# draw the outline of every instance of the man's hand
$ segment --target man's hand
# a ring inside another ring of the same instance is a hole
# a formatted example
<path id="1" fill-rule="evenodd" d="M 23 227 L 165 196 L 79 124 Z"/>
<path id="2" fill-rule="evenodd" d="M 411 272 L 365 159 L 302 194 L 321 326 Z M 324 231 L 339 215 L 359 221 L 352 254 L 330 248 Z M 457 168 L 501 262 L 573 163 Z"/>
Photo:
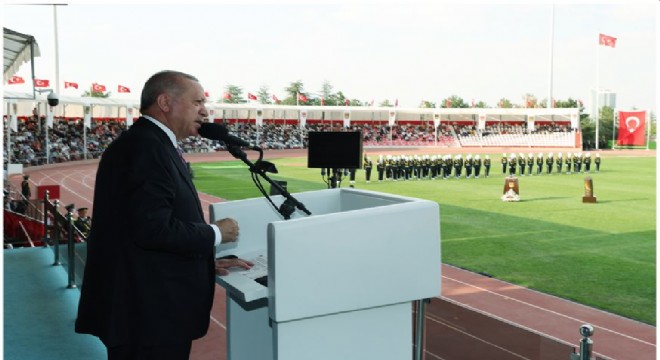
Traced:
<path id="1" fill-rule="evenodd" d="M 231 218 L 226 218 L 216 221 L 215 223 L 218 227 L 221 233 L 222 239 L 221 243 L 225 244 L 227 243 L 236 242 L 239 232 L 239 227 L 237 221 Z"/>
<path id="2" fill-rule="evenodd" d="M 232 259 L 221 259 L 215 260 L 215 271 L 217 275 L 225 275 L 229 274 L 229 268 L 236 267 L 241 267 L 245 269 L 250 269 L 254 264 L 249 261 L 237 258 Z"/>

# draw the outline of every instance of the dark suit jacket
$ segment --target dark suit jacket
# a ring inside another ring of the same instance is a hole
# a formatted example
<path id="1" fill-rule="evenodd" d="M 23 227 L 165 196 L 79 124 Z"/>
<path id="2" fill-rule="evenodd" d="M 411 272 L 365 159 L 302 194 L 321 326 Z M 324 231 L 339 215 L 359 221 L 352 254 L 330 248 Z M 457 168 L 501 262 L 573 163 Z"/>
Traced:
<path id="1" fill-rule="evenodd" d="M 96 335 L 108 346 L 127 344 L 154 345 L 191 340 L 204 336 L 208 329 L 214 291 L 214 231 L 204 220 L 200 202 L 188 171 L 165 133 L 147 119 L 140 118 L 134 125 L 111 144 L 104 153 L 100 162 L 96 178 L 93 208 L 94 219 L 87 245 L 87 258 L 75 328 L 76 332 Z"/>

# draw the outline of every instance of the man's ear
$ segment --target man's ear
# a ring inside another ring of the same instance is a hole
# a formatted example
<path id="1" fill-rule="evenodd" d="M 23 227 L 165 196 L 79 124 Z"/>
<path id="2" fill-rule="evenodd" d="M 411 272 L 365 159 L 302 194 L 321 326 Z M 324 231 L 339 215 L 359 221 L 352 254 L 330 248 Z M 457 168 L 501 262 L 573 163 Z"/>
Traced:
<path id="1" fill-rule="evenodd" d="M 159 108 L 162 112 L 166 112 L 170 111 L 171 99 L 169 95 L 164 93 L 165 94 L 160 94 L 157 98 L 157 103 Z"/>

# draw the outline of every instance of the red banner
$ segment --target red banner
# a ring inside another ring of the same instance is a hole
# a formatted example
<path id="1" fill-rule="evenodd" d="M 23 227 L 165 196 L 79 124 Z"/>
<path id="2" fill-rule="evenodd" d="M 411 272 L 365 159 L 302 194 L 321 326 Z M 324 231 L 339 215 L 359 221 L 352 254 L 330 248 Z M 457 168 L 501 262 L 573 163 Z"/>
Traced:
<path id="1" fill-rule="evenodd" d="M 619 111 L 619 127 L 617 145 L 629 145 L 644 146 L 645 144 L 646 111 L 632 111 L 628 112 L 624 111 Z"/>

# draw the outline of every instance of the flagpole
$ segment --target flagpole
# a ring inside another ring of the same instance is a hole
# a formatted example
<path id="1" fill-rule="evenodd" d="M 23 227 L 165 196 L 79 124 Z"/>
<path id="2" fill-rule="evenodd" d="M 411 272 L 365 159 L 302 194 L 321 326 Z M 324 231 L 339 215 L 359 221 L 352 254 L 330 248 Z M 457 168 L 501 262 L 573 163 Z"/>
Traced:
<path id="1" fill-rule="evenodd" d="M 599 103 L 599 62 L 600 40 L 600 32 L 599 35 L 599 40 L 597 45 L 597 49 L 596 74 L 596 91 L 595 102 L 596 106 L 595 113 L 595 149 L 598 150 L 599 148 L 599 144 L 598 140 L 599 136 L 599 114 L 600 110 Z"/>
<path id="2" fill-rule="evenodd" d="M 618 111 L 615 109 L 613 113 L 613 118 L 612 137 L 612 149 L 613 149 L 616 143 L 615 132 L 615 126 L 618 119 Z"/>
<path id="3" fill-rule="evenodd" d="M 649 150 L 650 137 L 651 125 L 651 120 L 649 116 L 649 112 L 648 109 L 645 113 L 645 117 L 647 124 L 647 144 L 646 149 Z"/>
<path id="4" fill-rule="evenodd" d="M 552 103 L 553 95 L 553 58 L 554 36 L 554 25 L 555 9 L 554 4 L 552 4 L 551 19 L 550 41 L 549 62 L 549 93 L 548 97 L 547 108 L 551 108 L 554 107 Z"/>

